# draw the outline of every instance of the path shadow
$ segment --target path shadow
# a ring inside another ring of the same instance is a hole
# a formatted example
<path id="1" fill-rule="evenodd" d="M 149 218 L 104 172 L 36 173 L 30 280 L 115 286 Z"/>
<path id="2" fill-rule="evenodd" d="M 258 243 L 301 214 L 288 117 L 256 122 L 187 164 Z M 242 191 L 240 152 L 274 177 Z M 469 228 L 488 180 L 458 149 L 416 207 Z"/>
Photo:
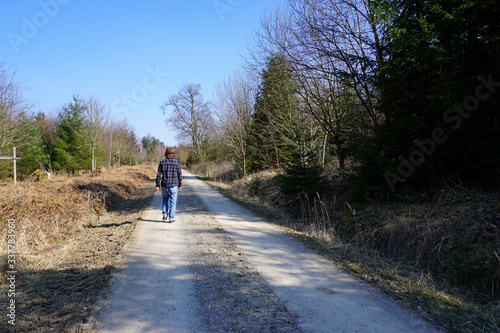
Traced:
<path id="1" fill-rule="evenodd" d="M 86 228 L 96 229 L 97 228 L 110 228 L 117 227 L 125 225 L 133 224 L 133 222 L 131 221 L 124 221 L 126 222 L 118 223 L 107 223 L 99 225 L 87 225 Z"/>
<path id="2" fill-rule="evenodd" d="M 163 223 L 168 224 L 171 222 L 166 222 L 161 219 L 154 220 L 152 219 L 141 219 L 139 220 L 143 222 L 158 223 Z"/>
<path id="3" fill-rule="evenodd" d="M 16 276 L 16 319 L 15 326 L 8 324 L 4 321 L 0 322 L 0 332 L 46 332 L 50 331 L 59 332 L 81 331 L 82 324 L 88 321 L 92 314 L 92 307 L 98 299 L 99 295 L 108 287 L 108 282 L 113 269 L 110 265 L 99 269 L 86 269 L 68 268 L 61 270 L 56 269 L 38 270 L 28 270 L 20 271 Z M 0 304 L 9 304 L 8 293 L 2 292 L 0 296 Z"/>
<path id="4" fill-rule="evenodd" d="M 90 197 L 105 201 L 106 212 L 125 214 L 131 214 L 136 213 L 149 206 L 154 195 L 154 182 L 150 179 L 151 190 L 144 188 L 140 188 L 138 192 L 134 189 L 122 185 L 118 185 L 113 188 L 104 184 L 92 182 L 78 185 L 80 191 L 88 193 Z"/>

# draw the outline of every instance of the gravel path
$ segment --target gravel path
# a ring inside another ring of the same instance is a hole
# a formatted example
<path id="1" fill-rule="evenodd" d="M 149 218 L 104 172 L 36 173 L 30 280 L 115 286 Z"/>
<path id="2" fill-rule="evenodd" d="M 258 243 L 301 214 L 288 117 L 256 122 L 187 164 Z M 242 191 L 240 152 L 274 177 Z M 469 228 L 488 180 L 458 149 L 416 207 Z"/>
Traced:
<path id="1" fill-rule="evenodd" d="M 141 227 L 131 248 L 127 265 L 114 278 L 113 291 L 103 307 L 98 328 L 103 332 L 437 332 L 435 328 L 418 319 L 364 283 L 349 276 L 322 257 L 317 255 L 298 242 L 229 200 L 189 173 L 184 171 L 184 186 L 179 195 L 176 223 L 162 223 L 161 218 L 161 194 L 157 193 L 149 210 L 145 212 Z"/>

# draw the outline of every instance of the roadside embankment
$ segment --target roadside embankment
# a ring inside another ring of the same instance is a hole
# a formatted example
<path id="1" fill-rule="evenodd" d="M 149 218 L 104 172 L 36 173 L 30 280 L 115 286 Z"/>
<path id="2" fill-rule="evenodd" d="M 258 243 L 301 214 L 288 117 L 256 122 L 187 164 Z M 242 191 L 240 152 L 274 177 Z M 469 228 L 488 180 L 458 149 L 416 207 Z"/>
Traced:
<path id="1" fill-rule="evenodd" d="M 75 177 L 61 176 L 38 182 L 20 182 L 18 186 L 8 185 L 0 187 L 0 234 L 1 276 L 3 280 L 11 272 L 15 272 L 15 292 L 9 293 L 9 286 L 2 284 L 0 292 L 1 309 L 5 309 L 10 302 L 14 302 L 13 314 L 14 322 L 8 322 L 3 310 L 0 331 L 5 331 L 15 328 L 15 332 L 77 331 L 90 315 L 98 296 L 105 288 L 123 245 L 132 233 L 142 210 L 149 205 L 154 189 L 152 179 L 155 171 L 151 166 L 121 167 L 109 172 L 96 175 L 86 174 Z"/>
<path id="2" fill-rule="evenodd" d="M 226 195 L 236 199 L 265 218 L 285 227 L 294 235 L 322 254 L 335 261 L 350 273 L 363 279 L 430 319 L 443 325 L 454 332 L 494 332 L 499 330 L 500 316 L 500 194 L 498 190 L 466 186 L 452 182 L 443 183 L 443 188 L 411 196 L 389 199 L 385 197 L 367 197 L 360 201 L 352 197 L 349 183 L 344 180 L 341 175 L 328 176 L 324 191 L 316 196 L 290 201 L 280 192 L 278 178 L 279 170 L 266 170 L 224 183 L 214 180 L 221 180 L 232 171 L 226 165 L 217 170 L 217 164 L 192 168 L 198 174 L 212 180 L 211 184 L 217 187 Z"/>

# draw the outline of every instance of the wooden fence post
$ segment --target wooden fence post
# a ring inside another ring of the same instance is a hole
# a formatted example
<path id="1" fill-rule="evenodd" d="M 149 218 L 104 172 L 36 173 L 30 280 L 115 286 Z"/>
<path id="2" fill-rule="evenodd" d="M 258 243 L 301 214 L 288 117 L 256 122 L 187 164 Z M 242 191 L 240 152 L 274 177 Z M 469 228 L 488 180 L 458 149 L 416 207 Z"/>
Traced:
<path id="1" fill-rule="evenodd" d="M 20 159 L 21 158 L 16 157 L 16 147 L 14 147 L 13 150 L 13 157 L 8 157 L 0 156 L 0 160 L 13 160 L 14 166 L 14 184 L 16 187 L 17 183 L 17 168 L 16 161 Z"/>
<path id="2" fill-rule="evenodd" d="M 16 147 L 14 147 L 13 150 L 13 155 L 14 171 L 14 185 L 17 186 L 17 173 L 16 156 Z"/>

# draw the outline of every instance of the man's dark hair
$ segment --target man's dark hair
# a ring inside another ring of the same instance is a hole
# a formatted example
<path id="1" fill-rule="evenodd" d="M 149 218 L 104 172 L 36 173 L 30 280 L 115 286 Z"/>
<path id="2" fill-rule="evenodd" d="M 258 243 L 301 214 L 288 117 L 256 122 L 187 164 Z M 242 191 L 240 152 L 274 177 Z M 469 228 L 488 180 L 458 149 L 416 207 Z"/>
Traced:
<path id="1" fill-rule="evenodd" d="M 166 149 L 165 153 L 165 157 L 171 159 L 175 158 L 175 149 L 170 147 Z"/>

